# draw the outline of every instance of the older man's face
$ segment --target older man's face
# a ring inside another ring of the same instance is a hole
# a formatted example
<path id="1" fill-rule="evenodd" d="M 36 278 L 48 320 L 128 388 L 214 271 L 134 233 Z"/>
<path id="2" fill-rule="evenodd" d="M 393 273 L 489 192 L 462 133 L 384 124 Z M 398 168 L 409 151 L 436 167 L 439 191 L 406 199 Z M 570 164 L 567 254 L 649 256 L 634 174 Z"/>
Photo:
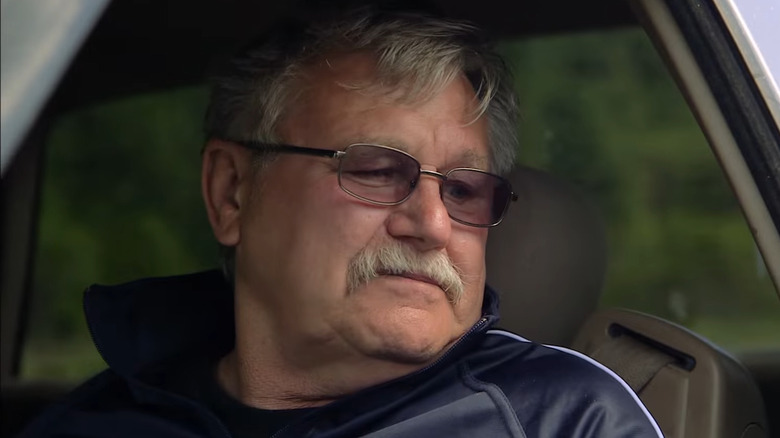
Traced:
<path id="1" fill-rule="evenodd" d="M 441 200 L 438 179 L 424 176 L 408 201 L 396 206 L 376 206 L 351 196 L 340 189 L 337 175 L 338 159 L 282 154 L 259 176 L 250 205 L 242 210 L 237 257 L 237 298 L 258 311 L 257 318 L 264 318 L 278 348 L 303 351 L 328 351 L 346 358 L 364 356 L 405 363 L 425 363 L 437 357 L 480 318 L 485 276 L 484 256 L 487 230 L 452 222 Z M 467 124 L 473 119 L 474 91 L 465 78 L 458 79 L 433 98 L 421 103 L 401 104 L 387 96 L 347 89 L 342 84 L 372 81 L 374 60 L 366 55 L 341 55 L 308 70 L 301 96 L 283 118 L 277 132 L 284 143 L 314 148 L 341 150 L 352 143 L 379 143 L 405 150 L 422 164 L 422 168 L 442 172 L 457 167 L 486 167 L 489 155 L 486 123 L 483 119 Z M 453 303 L 439 286 L 414 275 L 382 275 L 351 290 L 348 286 L 349 263 L 362 251 L 378 248 L 396 242 L 420 255 L 445 254 L 458 271 L 465 289 L 461 298 Z"/>

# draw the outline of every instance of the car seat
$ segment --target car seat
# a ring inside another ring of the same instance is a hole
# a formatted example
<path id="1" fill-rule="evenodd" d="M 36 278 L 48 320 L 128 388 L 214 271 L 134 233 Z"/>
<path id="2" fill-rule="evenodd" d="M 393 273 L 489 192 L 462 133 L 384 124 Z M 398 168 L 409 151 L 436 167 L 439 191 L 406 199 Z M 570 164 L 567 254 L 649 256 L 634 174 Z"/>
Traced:
<path id="1" fill-rule="evenodd" d="M 544 172 L 520 166 L 508 177 L 520 200 L 511 208 L 501 225 L 490 231 L 486 258 L 488 283 L 499 291 L 501 302 L 501 326 L 539 343 L 569 346 L 594 358 L 620 375 L 634 390 L 652 414 L 667 437 L 732 437 L 755 438 L 769 436 L 762 398 L 752 376 L 735 358 L 695 333 L 660 318 L 626 310 L 609 309 L 595 312 L 607 266 L 605 229 L 596 210 L 574 188 Z"/>

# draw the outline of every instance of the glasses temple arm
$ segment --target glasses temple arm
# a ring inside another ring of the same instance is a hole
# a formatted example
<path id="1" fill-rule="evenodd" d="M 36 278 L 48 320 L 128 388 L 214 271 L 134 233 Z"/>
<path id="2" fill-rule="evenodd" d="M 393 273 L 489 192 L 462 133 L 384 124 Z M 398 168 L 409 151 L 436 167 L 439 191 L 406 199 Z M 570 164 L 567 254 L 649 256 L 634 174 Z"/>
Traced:
<path id="1" fill-rule="evenodd" d="M 252 150 L 273 152 L 280 153 L 289 153 L 336 158 L 344 154 L 344 151 L 339 151 L 323 149 L 312 148 L 282 144 L 260 142 L 254 141 L 233 141 L 235 143 Z"/>

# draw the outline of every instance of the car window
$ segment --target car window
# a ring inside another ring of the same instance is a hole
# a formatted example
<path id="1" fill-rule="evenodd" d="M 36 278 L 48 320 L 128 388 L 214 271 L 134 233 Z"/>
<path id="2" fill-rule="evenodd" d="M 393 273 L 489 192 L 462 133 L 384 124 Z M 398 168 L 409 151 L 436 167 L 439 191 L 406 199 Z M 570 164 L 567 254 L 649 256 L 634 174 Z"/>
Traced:
<path id="1" fill-rule="evenodd" d="M 516 77 L 524 115 L 520 126 L 521 160 L 575 183 L 601 210 L 608 230 L 608 271 L 600 307 L 623 307 L 654 314 L 688 327 L 735 352 L 757 349 L 780 349 L 780 321 L 776 316 L 780 306 L 771 281 L 734 196 L 714 156 L 681 95 L 644 32 L 638 29 L 620 29 L 611 31 L 556 36 L 509 42 L 503 45 Z"/>
<path id="2" fill-rule="evenodd" d="M 608 228 L 609 262 L 602 307 L 624 307 L 651 313 L 685 325 L 733 351 L 780 348 L 780 321 L 776 318 L 780 305 L 734 196 L 692 115 L 644 33 L 637 28 L 559 35 L 503 42 L 501 47 L 514 71 L 522 103 L 520 160 L 574 183 L 600 208 Z M 32 310 L 21 368 L 22 378 L 80 380 L 104 367 L 90 340 L 81 307 L 83 289 L 93 283 L 114 284 L 146 276 L 178 274 L 218 266 L 218 254 L 200 201 L 199 170 L 202 114 L 207 90 L 197 87 L 129 97 L 70 112 L 57 120 L 47 147 L 34 273 Z"/>

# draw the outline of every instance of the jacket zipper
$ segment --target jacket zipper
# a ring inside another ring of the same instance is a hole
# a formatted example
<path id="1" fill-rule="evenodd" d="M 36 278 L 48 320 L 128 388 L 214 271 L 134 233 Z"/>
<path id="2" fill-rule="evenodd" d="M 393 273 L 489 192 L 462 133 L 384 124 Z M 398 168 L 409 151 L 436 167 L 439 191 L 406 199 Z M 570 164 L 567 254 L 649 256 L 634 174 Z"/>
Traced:
<path id="1" fill-rule="evenodd" d="M 450 356 L 454 350 L 482 326 L 487 322 L 487 318 L 483 316 L 478 322 L 473 325 L 469 331 L 468 331 L 454 344 L 441 356 L 435 361 L 427 366 L 409 375 L 409 377 L 417 375 L 422 373 L 438 365 L 445 359 Z"/>

